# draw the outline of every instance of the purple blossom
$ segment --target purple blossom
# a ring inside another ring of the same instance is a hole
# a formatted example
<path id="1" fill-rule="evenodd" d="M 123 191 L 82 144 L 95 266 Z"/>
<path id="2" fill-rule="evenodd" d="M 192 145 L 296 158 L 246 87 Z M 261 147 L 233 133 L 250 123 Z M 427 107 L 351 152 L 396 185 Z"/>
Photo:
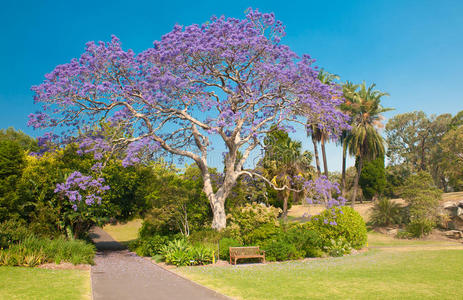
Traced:
<path id="1" fill-rule="evenodd" d="M 72 208 L 77 211 L 79 207 L 92 206 L 90 205 L 101 204 L 101 195 L 106 191 L 110 189 L 109 185 L 104 185 L 104 178 L 97 178 L 95 179 L 91 176 L 86 176 L 81 173 L 77 171 L 69 175 L 64 183 L 58 183 L 54 191 L 55 193 L 59 193 L 65 196 L 72 204 Z"/>
<path id="2" fill-rule="evenodd" d="M 114 150 L 125 151 L 123 166 L 141 162 L 145 154 L 161 150 L 192 159 L 200 166 L 209 160 L 207 155 L 215 147 L 225 144 L 230 152 L 239 149 L 243 153 L 256 147 L 259 141 L 273 125 L 291 131 L 302 113 L 309 124 L 315 124 L 334 139 L 347 127 L 348 116 L 339 111 L 338 107 L 342 102 L 342 90 L 335 84 L 324 84 L 317 78 L 319 71 L 313 65 L 315 61 L 308 55 L 299 56 L 281 41 L 286 34 L 284 25 L 276 19 L 273 13 L 263 13 L 256 9 L 249 8 L 244 19 L 216 17 L 201 25 L 176 26 L 148 49 L 139 53 L 123 49 L 119 38 L 112 36 L 110 42 L 88 42 L 82 56 L 54 68 L 41 84 L 32 87 L 35 103 L 41 104 L 42 110 L 29 116 L 29 125 L 35 128 L 53 128 L 59 136 L 62 143 L 80 142 L 80 153 L 93 153 L 95 159 L 103 159 Z M 312 184 L 318 195 L 324 197 L 335 187 L 320 188 L 325 183 L 318 182 Z M 225 174 L 216 181 L 219 189 L 224 183 Z M 240 165 L 228 172 L 239 172 Z M 225 192 L 229 192 L 234 184 L 230 184 Z M 78 185 L 75 190 L 84 191 Z M 337 205 L 332 201 L 327 205 Z M 208 170 L 207 164 L 203 169 Z"/>

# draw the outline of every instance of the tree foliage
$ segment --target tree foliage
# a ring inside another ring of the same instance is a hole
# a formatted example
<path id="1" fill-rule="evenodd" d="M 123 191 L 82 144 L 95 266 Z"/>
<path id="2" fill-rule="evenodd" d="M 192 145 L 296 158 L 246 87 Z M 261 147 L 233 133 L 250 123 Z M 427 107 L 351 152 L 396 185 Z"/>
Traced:
<path id="1" fill-rule="evenodd" d="M 388 148 L 387 157 L 392 165 L 403 165 L 402 168 L 407 168 L 409 172 L 427 171 L 432 175 L 435 183 L 446 190 L 448 183 L 440 162 L 442 158 L 442 150 L 440 146 L 440 142 L 442 138 L 451 126 L 452 118 L 450 114 L 434 115 L 428 116 L 422 111 L 408 112 L 410 113 L 399 114 L 390 119 L 386 125 L 386 131 Z"/>
<path id="2" fill-rule="evenodd" d="M 378 157 L 374 160 L 366 162 L 362 169 L 361 174 L 359 180 L 359 184 L 362 189 L 363 194 L 366 199 L 372 199 L 377 198 L 382 195 L 386 186 L 386 175 L 384 163 L 384 156 Z"/>
<path id="3" fill-rule="evenodd" d="M 292 140 L 285 131 L 275 129 L 267 134 L 266 138 L 264 139 L 265 149 L 264 157 L 259 164 L 263 175 L 268 178 L 275 186 L 282 187 L 286 186 L 288 188 L 276 191 L 278 202 L 276 207 L 281 207 L 283 211 L 283 215 L 286 215 L 290 198 L 303 198 L 305 193 L 303 191 L 304 183 L 313 178 L 314 172 L 311 166 L 312 154 L 307 151 L 302 152 L 302 146 L 301 142 Z"/>
<path id="4" fill-rule="evenodd" d="M 442 139 L 440 146 L 441 148 L 441 159 L 438 164 L 446 178 L 451 186 L 458 190 L 463 190 L 463 126 L 460 126 L 453 129 L 446 133 Z"/>
<path id="5" fill-rule="evenodd" d="M 434 184 L 432 177 L 429 173 L 421 171 L 416 174 L 411 175 L 405 182 L 400 190 L 401 197 L 407 202 L 409 210 L 409 220 L 410 218 L 409 228 L 412 232 L 411 233 L 416 237 L 420 237 L 430 232 L 430 231 L 436 222 L 437 212 L 437 208 L 443 192 L 437 188 Z"/>
<path id="6" fill-rule="evenodd" d="M 250 171 L 243 168 L 252 150 L 259 146 L 259 140 L 274 125 L 287 126 L 298 118 L 293 114 L 295 106 L 307 108 L 304 112 L 309 124 L 315 124 L 324 129 L 327 134 L 335 136 L 345 127 L 346 117 L 337 108 L 341 101 L 339 88 L 335 85 L 324 84 L 318 78 L 319 72 L 312 67 L 314 60 L 307 55 L 299 57 L 280 41 L 285 34 L 283 24 L 276 20 L 273 14 L 263 14 L 256 10 L 249 9 L 245 19 L 224 18 L 214 18 L 202 25 L 176 26 L 151 48 L 137 54 L 130 50 L 123 50 L 119 41 L 115 36 L 109 43 L 87 43 L 85 51 L 80 58 L 55 68 L 41 85 L 33 87 L 35 101 L 43 105 L 45 110 L 30 116 L 29 124 L 36 128 L 49 128 L 59 133 L 62 126 L 66 132 L 60 135 L 61 141 L 73 140 L 70 136 L 83 135 L 94 141 L 85 144 L 93 149 L 125 149 L 129 158 L 137 155 L 140 151 L 160 149 L 194 161 L 200 169 L 203 180 L 203 189 L 213 210 L 214 217 L 212 226 L 217 229 L 224 229 L 226 223 L 224 203 L 240 175 L 252 175 Z M 208 155 L 217 142 L 226 146 L 226 157 L 224 179 L 217 189 L 213 190 L 208 163 Z M 119 133 L 103 139 L 94 127 L 108 121 Z M 48 137 L 58 137 L 50 133 Z M 239 151 L 243 156 L 238 159 Z"/>

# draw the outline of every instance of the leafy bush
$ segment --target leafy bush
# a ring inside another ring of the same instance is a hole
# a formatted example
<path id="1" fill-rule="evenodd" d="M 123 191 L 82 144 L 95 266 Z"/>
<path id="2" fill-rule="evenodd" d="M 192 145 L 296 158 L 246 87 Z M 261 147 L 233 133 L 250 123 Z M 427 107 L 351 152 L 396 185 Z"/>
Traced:
<path id="1" fill-rule="evenodd" d="M 308 228 L 314 230 L 320 234 L 324 247 L 330 247 L 332 244 L 332 240 L 337 241 L 341 238 L 343 238 L 355 249 L 359 249 L 363 247 L 367 240 L 367 232 L 365 223 L 363 219 L 355 210 L 350 207 L 343 207 L 341 208 L 334 208 L 331 210 L 325 210 L 320 215 L 313 217 L 311 221 L 307 223 Z"/>
<path id="2" fill-rule="evenodd" d="M 189 241 L 193 244 L 207 244 L 216 246 L 218 242 L 222 237 L 223 236 L 222 232 L 220 232 L 212 228 L 203 228 L 203 229 L 192 232 L 188 237 Z"/>
<path id="3" fill-rule="evenodd" d="M 350 253 L 352 249 L 351 245 L 345 238 L 341 236 L 342 237 L 338 237 L 338 239 L 331 239 L 328 244 L 328 245 L 324 246 L 324 249 L 330 256 L 337 257 L 343 256 L 344 254 L 348 254 Z"/>
<path id="4" fill-rule="evenodd" d="M 372 211 L 371 220 L 371 224 L 375 226 L 388 226 L 394 224 L 400 224 L 402 221 L 402 206 L 397 203 L 385 198 L 381 199 L 373 206 Z"/>
<path id="5" fill-rule="evenodd" d="M 295 245 L 296 249 L 302 253 L 303 257 L 318 257 L 322 255 L 321 246 L 322 248 L 322 240 L 317 232 L 312 230 L 308 230 L 305 226 L 298 225 L 289 229 L 283 233 L 284 239 L 289 243 Z"/>
<path id="6" fill-rule="evenodd" d="M 224 238 L 220 240 L 219 245 L 220 252 L 219 253 L 219 258 L 223 260 L 229 260 L 230 256 L 229 255 L 229 247 L 238 247 L 243 245 L 238 241 L 232 238 Z"/>
<path id="7" fill-rule="evenodd" d="M 35 265 L 47 262 L 56 262 L 54 263 L 69 262 L 75 264 L 93 264 L 93 260 L 95 253 L 95 247 L 92 245 L 80 240 L 68 240 L 61 238 L 51 240 L 46 238 L 39 238 L 31 236 L 17 244 L 11 245 L 8 249 L 0 251 L 0 265 L 17 266 L 35 266 Z"/>
<path id="8" fill-rule="evenodd" d="M 407 225 L 406 230 L 412 238 L 419 238 L 429 234 L 435 226 L 435 222 L 431 220 L 423 219 L 419 220 L 413 220 Z"/>
<path id="9" fill-rule="evenodd" d="M 204 265 L 209 264 L 213 262 L 214 251 L 204 246 L 200 245 L 198 246 L 193 246 L 190 250 L 191 257 L 194 262 L 195 265 Z"/>
<path id="10" fill-rule="evenodd" d="M 250 244 L 270 234 L 271 235 L 274 229 L 270 226 L 277 227 L 281 226 L 277 218 L 281 211 L 280 209 L 262 204 L 255 203 L 249 204 L 248 202 L 244 207 L 240 207 L 233 210 L 227 217 L 229 225 L 225 230 L 225 235 L 228 235 L 236 240 L 242 241 L 246 244 Z M 256 232 L 260 227 L 266 225 L 260 232 Z"/>
<path id="11" fill-rule="evenodd" d="M 168 242 L 169 238 L 165 236 L 155 235 L 150 237 L 142 239 L 138 239 L 134 241 L 129 244 L 129 250 L 136 252 L 140 256 L 148 256 L 152 257 L 160 253 L 161 248 Z"/>
<path id="12" fill-rule="evenodd" d="M 214 254 L 213 250 L 201 245 L 195 246 L 191 245 L 186 239 L 176 239 L 178 240 L 171 241 L 167 244 L 163 246 L 161 250 L 161 254 L 165 262 L 177 266 L 202 265 L 212 263 Z"/>
<path id="13" fill-rule="evenodd" d="M 266 258 L 270 261 L 274 260 L 279 261 L 309 257 L 317 257 L 322 256 L 323 252 L 321 249 L 322 242 L 318 233 L 305 227 L 300 225 L 296 225 L 284 231 L 280 231 L 277 236 L 263 244 L 263 248 L 266 252 Z"/>
<path id="14" fill-rule="evenodd" d="M 266 223 L 268 224 L 264 224 L 252 231 L 243 236 L 242 238 L 246 246 L 247 245 L 260 245 L 264 243 L 276 235 L 280 232 L 280 227 L 275 225 L 274 223 Z"/>
<path id="15" fill-rule="evenodd" d="M 266 259 L 269 261 L 281 261 L 300 258 L 304 257 L 303 253 L 296 249 L 295 245 L 288 243 L 284 239 L 278 238 L 269 241 L 265 244 L 264 244 L 263 248 L 266 252 Z"/>
<path id="16" fill-rule="evenodd" d="M 24 239 L 28 236 L 32 234 L 27 227 L 25 221 L 16 219 L 13 219 L 0 223 L 0 248 L 7 248 L 11 245 L 19 242 Z"/>
<path id="17" fill-rule="evenodd" d="M 408 204 L 409 218 L 410 222 L 407 226 L 407 230 L 412 237 L 420 237 L 429 233 L 435 225 L 437 220 L 437 208 L 443 192 L 434 186 L 433 180 L 430 174 L 426 172 L 420 172 L 410 176 L 400 190 L 400 194 Z"/>

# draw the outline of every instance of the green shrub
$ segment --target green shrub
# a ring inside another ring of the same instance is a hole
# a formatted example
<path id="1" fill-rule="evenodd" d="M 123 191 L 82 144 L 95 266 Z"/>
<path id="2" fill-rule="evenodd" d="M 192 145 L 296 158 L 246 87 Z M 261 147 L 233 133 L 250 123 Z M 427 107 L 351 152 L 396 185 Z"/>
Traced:
<path id="1" fill-rule="evenodd" d="M 304 257 L 304 253 L 296 249 L 295 245 L 288 243 L 284 239 L 278 238 L 269 241 L 265 244 L 264 244 L 263 248 L 266 252 L 266 259 L 269 261 L 281 261 L 300 258 Z"/>
<path id="2" fill-rule="evenodd" d="M 231 237 L 236 240 L 244 242 L 245 245 L 253 242 L 253 239 L 257 239 L 259 234 L 265 235 L 269 233 L 264 231 L 274 231 L 268 224 L 270 224 L 275 227 L 279 227 L 278 215 L 280 214 L 281 210 L 274 207 L 269 207 L 264 204 L 253 203 L 251 204 L 247 203 L 244 207 L 239 207 L 233 210 L 227 217 L 229 226 L 224 230 L 224 235 Z M 256 236 L 252 236 L 252 232 L 265 225 L 266 227 L 260 232 L 256 232 Z"/>
<path id="3" fill-rule="evenodd" d="M 190 250 L 191 259 L 194 261 L 194 265 L 204 265 L 209 264 L 213 262 L 214 252 L 214 251 L 204 246 L 200 245 L 198 246 L 193 246 Z"/>
<path id="4" fill-rule="evenodd" d="M 442 195 L 442 191 L 435 187 L 432 177 L 428 172 L 418 172 L 417 174 L 411 175 L 400 189 L 400 193 L 408 205 L 408 210 L 410 223 L 405 227 L 412 237 L 421 237 L 429 233 L 435 225 L 437 221 L 437 208 Z"/>
<path id="5" fill-rule="evenodd" d="M 306 227 L 299 225 L 288 229 L 286 232 L 282 233 L 285 241 L 294 245 L 299 252 L 301 252 L 303 257 L 320 257 L 322 254 L 321 247 L 323 246 L 323 242 L 319 235 L 316 231 L 307 229 Z"/>
<path id="6" fill-rule="evenodd" d="M 321 249 L 322 246 L 322 242 L 318 233 L 305 227 L 300 225 L 289 227 L 286 231 L 281 231 L 273 238 L 264 243 L 262 248 L 266 251 L 266 258 L 270 261 L 274 260 L 279 261 L 294 259 L 298 259 L 306 257 L 318 257 L 322 256 L 323 252 Z"/>
<path id="7" fill-rule="evenodd" d="M 159 253 L 165 257 L 170 253 L 172 253 L 176 251 L 181 251 L 186 252 L 191 246 L 187 239 L 177 239 L 170 241 L 166 244 L 162 246 Z"/>
<path id="8" fill-rule="evenodd" d="M 341 238 L 343 238 L 355 249 L 359 249 L 363 247 L 367 240 L 367 232 L 365 223 L 363 219 L 355 210 L 350 207 L 343 207 L 341 208 L 334 208 L 331 210 L 325 210 L 320 215 L 313 217 L 311 221 L 305 224 L 309 228 L 319 233 L 322 243 L 324 247 L 330 247 L 332 244 L 332 240 L 337 241 Z"/>
<path id="9" fill-rule="evenodd" d="M 343 237 L 342 236 L 335 239 L 337 240 L 331 239 L 329 242 L 324 248 L 325 252 L 327 252 L 330 256 L 337 257 L 344 256 L 342 255 L 348 254 L 351 252 L 352 248 L 351 244 Z"/>
<path id="10" fill-rule="evenodd" d="M 409 223 L 406 227 L 406 230 L 412 238 L 419 238 L 427 235 L 431 232 L 435 225 L 435 221 L 424 219 L 420 219 L 422 220 L 414 220 Z"/>
<path id="11" fill-rule="evenodd" d="M 136 252 L 140 256 L 148 256 L 152 257 L 160 253 L 161 248 L 168 242 L 169 238 L 165 236 L 155 235 L 150 237 L 142 239 L 138 239 L 134 241 L 129 244 L 129 250 Z"/>
<path id="12" fill-rule="evenodd" d="M 191 253 L 189 250 L 181 250 L 177 249 L 164 255 L 164 259 L 166 263 L 177 266 L 187 266 L 192 264 L 193 260 Z"/>
<path id="13" fill-rule="evenodd" d="M 220 240 L 219 245 L 220 252 L 219 253 L 219 258 L 222 260 L 229 260 L 230 256 L 229 255 L 229 247 L 238 247 L 243 245 L 238 241 L 232 238 L 224 238 Z"/>
<path id="14" fill-rule="evenodd" d="M 192 232 L 188 237 L 188 240 L 193 244 L 205 244 L 214 245 L 216 246 L 218 242 L 222 237 L 223 236 L 222 232 L 217 231 L 212 228 L 203 228 L 203 229 L 196 231 Z"/>
<path id="15" fill-rule="evenodd" d="M 171 241 L 162 247 L 161 254 L 164 260 L 167 264 L 171 264 L 177 266 L 202 265 L 211 263 L 213 260 L 213 250 L 201 245 L 195 246 L 191 245 L 186 239 L 176 239 L 178 240 Z"/>
<path id="16" fill-rule="evenodd" d="M 4 222 L 0 223 L 0 248 L 7 248 L 11 245 L 19 242 L 27 237 L 32 234 L 27 227 L 25 221 L 16 219 L 12 219 Z"/>
<path id="17" fill-rule="evenodd" d="M 266 223 L 268 224 L 264 224 L 243 236 L 242 239 L 245 245 L 253 246 L 254 245 L 261 245 L 276 235 L 280 232 L 280 227 L 277 226 L 273 223 Z"/>
<path id="18" fill-rule="evenodd" d="M 371 224 L 375 226 L 389 226 L 393 224 L 400 224 L 402 221 L 402 206 L 397 203 L 385 198 L 381 199 L 373 206 L 372 211 L 371 220 Z"/>

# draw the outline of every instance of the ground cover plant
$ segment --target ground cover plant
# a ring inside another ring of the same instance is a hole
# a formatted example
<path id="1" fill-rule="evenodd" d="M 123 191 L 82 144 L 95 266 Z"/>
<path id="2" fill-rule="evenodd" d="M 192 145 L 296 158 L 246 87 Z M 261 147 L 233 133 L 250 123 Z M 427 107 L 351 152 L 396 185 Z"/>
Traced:
<path id="1" fill-rule="evenodd" d="M 0 269 L 0 300 L 16 299 L 20 300 L 47 299 L 73 299 L 78 300 L 87 299 L 91 299 L 90 272 L 87 270 L 55 270 L 36 268 L 12 267 L 6 267 L 2 266 Z"/>
<path id="2" fill-rule="evenodd" d="M 64 238 L 49 239 L 32 236 L 29 236 L 15 244 L 10 244 L 8 248 L 0 250 L 0 265 L 9 266 L 24 266 L 33 267 L 45 263 L 54 263 L 69 262 L 73 264 L 93 264 L 93 260 L 95 253 L 95 248 L 93 245 L 81 240 L 68 240 Z"/>

